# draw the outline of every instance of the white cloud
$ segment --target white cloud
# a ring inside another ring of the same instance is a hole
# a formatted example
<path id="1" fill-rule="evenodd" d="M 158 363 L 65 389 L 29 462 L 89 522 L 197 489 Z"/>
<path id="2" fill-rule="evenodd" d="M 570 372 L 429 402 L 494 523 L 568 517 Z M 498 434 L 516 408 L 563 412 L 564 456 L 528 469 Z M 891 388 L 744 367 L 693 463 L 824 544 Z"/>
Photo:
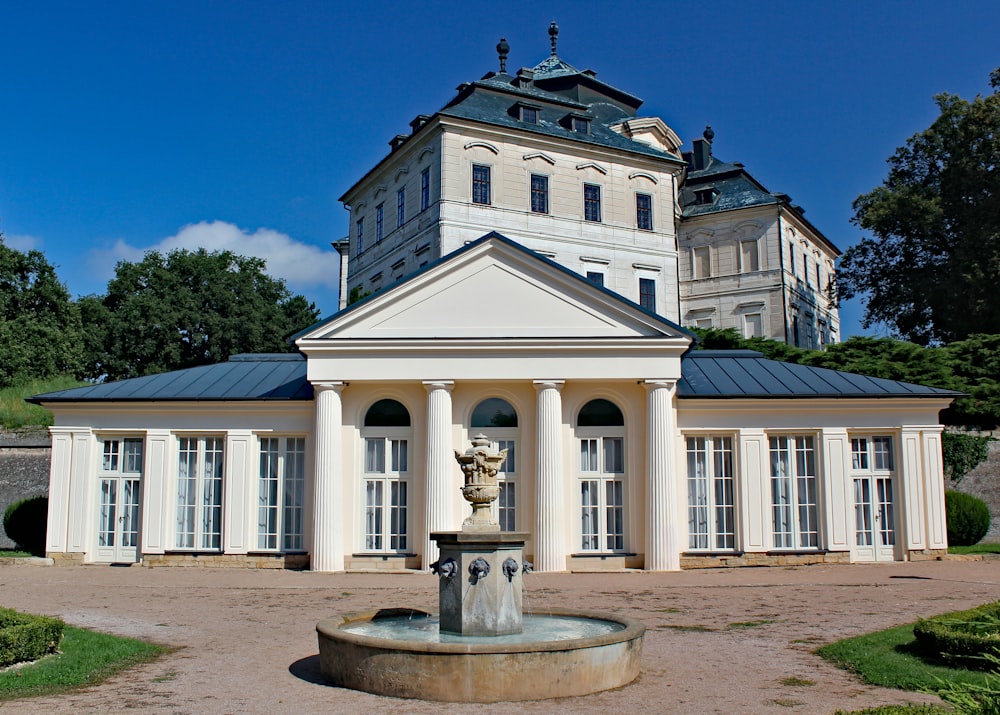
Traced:
<path id="1" fill-rule="evenodd" d="M 149 246 L 137 247 L 119 239 L 111 248 L 91 250 L 88 261 L 91 267 L 105 282 L 114 276 L 114 267 L 119 260 L 139 261 L 148 250 L 166 252 L 176 249 L 194 250 L 204 248 L 210 251 L 228 250 L 239 255 L 257 257 L 266 261 L 266 272 L 271 276 L 284 279 L 290 290 L 308 295 L 316 290 L 336 290 L 339 285 L 339 256 L 333 249 L 325 251 L 316 246 L 298 242 L 287 235 L 271 229 L 260 228 L 252 233 L 228 222 L 216 220 L 190 224 L 181 228 L 178 233 Z"/>
<path id="2" fill-rule="evenodd" d="M 39 249 L 42 243 L 41 239 L 34 236 L 26 235 L 9 235 L 3 234 L 3 242 L 10 248 L 23 252 L 35 249 Z"/>

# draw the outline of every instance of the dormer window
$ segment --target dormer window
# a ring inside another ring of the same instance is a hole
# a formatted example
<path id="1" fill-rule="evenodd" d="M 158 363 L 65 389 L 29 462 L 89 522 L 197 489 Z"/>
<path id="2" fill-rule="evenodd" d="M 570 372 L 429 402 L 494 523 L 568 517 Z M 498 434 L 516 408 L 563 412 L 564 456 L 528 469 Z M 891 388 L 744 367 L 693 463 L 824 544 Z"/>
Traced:
<path id="1" fill-rule="evenodd" d="M 708 205 L 713 204 L 718 194 L 714 188 L 696 190 L 694 193 L 695 198 L 694 205 Z"/>
<path id="2" fill-rule="evenodd" d="M 520 121 L 530 124 L 537 124 L 539 117 L 539 108 L 536 106 L 524 104 L 519 104 L 518 107 L 519 117 Z"/>
<path id="3" fill-rule="evenodd" d="M 576 116 L 570 116 L 570 127 L 573 132 L 584 134 L 589 134 L 590 124 L 589 118 Z"/>

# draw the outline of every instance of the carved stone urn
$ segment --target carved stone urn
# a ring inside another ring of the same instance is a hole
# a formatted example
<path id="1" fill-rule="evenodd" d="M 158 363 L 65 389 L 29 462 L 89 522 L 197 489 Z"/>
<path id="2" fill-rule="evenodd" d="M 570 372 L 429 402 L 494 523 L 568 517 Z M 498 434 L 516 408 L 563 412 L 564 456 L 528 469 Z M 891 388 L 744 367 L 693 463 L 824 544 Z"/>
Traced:
<path id="1" fill-rule="evenodd" d="M 455 457 L 464 475 L 463 497 L 472 504 L 472 514 L 463 521 L 462 531 L 500 531 L 499 523 L 492 517 L 490 506 L 499 496 L 500 488 L 497 476 L 500 467 L 506 458 L 507 449 L 491 453 L 489 449 L 490 441 L 486 435 L 480 433 L 473 438 L 472 445 L 464 454 L 455 450 Z"/>

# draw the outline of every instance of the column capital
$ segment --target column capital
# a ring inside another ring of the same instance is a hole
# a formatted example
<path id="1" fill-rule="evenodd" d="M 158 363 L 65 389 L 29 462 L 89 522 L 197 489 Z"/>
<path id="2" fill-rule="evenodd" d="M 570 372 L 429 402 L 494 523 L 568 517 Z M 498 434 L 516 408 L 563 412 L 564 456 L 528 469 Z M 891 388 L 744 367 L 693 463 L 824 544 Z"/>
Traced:
<path id="1" fill-rule="evenodd" d="M 421 382 L 429 393 L 430 392 L 436 390 L 446 390 L 450 393 L 454 387 L 454 381 L 450 380 L 426 380 Z"/>
<path id="2" fill-rule="evenodd" d="M 537 392 L 546 389 L 554 389 L 560 392 L 565 384 L 565 380 L 533 380 L 532 383 Z"/>
<path id="3" fill-rule="evenodd" d="M 661 378 L 659 379 L 646 379 L 641 382 L 645 389 L 650 390 L 661 388 L 668 389 L 673 389 L 677 383 L 677 379 L 667 378 Z"/>
<path id="4" fill-rule="evenodd" d="M 349 383 L 337 381 L 324 381 L 322 382 L 314 382 L 313 385 L 314 392 L 321 392 L 329 390 L 333 390 L 340 393 L 347 387 Z"/>

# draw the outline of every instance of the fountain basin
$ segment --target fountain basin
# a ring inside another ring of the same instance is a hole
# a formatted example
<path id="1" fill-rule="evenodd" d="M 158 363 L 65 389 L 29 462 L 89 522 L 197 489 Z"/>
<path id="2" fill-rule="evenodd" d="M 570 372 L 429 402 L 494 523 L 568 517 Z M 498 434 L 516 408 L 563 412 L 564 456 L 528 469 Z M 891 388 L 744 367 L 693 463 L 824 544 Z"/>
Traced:
<path id="1" fill-rule="evenodd" d="M 524 613 L 526 635 L 470 637 L 427 634 L 420 622 L 430 623 L 433 615 L 416 609 L 383 609 L 371 612 L 350 614 L 326 619 L 317 624 L 322 674 L 335 685 L 387 696 L 451 702 L 491 702 L 529 700 L 584 695 L 626 685 L 639 675 L 644 626 L 637 621 L 603 613 L 564 609 Z M 406 628 L 389 628 L 400 634 L 392 638 L 358 632 L 365 629 L 382 631 L 380 620 L 388 623 L 401 620 L 416 621 L 418 634 Z M 548 632 L 553 624 L 564 633 L 536 637 L 532 635 L 539 627 Z M 586 630 L 595 630 L 596 634 L 579 636 L 571 621 L 575 620 Z M 570 620 L 568 629 L 545 621 L 549 618 Z"/>

